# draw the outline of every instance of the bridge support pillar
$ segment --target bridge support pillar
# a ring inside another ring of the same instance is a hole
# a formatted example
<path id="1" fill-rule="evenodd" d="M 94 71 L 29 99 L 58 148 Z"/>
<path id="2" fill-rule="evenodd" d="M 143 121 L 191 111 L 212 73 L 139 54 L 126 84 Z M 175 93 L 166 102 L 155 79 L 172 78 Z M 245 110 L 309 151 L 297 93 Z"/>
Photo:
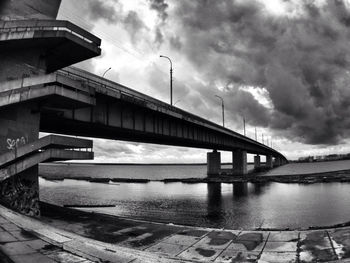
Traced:
<path id="1" fill-rule="evenodd" d="M 278 167 L 281 166 L 281 160 L 278 156 L 277 158 L 276 156 L 274 166 Z"/>
<path id="2" fill-rule="evenodd" d="M 272 155 L 267 155 L 266 158 L 266 167 L 271 168 L 273 168 Z"/>
<path id="3" fill-rule="evenodd" d="M 243 150 L 236 150 L 232 152 L 232 156 L 233 160 L 232 159 L 233 167 L 233 175 L 243 175 L 247 174 L 247 152 Z"/>
<path id="4" fill-rule="evenodd" d="M 260 155 L 255 155 L 254 158 L 254 169 L 259 169 L 261 165 L 261 162 Z"/>
<path id="5" fill-rule="evenodd" d="M 210 175 L 218 175 L 220 171 L 221 167 L 221 153 L 215 150 L 212 152 L 208 152 L 207 155 L 207 174 Z"/>
<path id="6" fill-rule="evenodd" d="M 22 104 L 2 109 L 0 112 L 0 155 L 4 154 L 11 151 L 16 151 L 17 147 L 30 143 L 37 140 L 39 136 L 39 132 L 40 114 L 38 110 L 38 106 L 34 104 Z M 6 179 L 2 176 L 6 175 L 6 167 L 2 169 L 4 173 L 0 174 L 0 203 L 5 205 L 24 214 L 32 216 L 40 216 L 39 201 L 38 166 L 38 165 L 35 165 L 21 173 Z"/>

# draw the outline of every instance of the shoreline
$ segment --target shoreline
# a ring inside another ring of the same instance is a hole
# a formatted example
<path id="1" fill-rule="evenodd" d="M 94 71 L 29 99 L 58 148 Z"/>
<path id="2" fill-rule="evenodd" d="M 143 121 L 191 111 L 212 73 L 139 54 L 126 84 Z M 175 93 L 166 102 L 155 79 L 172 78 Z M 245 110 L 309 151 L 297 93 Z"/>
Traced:
<path id="1" fill-rule="evenodd" d="M 197 183 L 265 183 L 273 182 L 282 183 L 295 183 L 308 184 L 319 183 L 350 182 L 350 169 L 342 170 L 329 172 L 313 173 L 293 175 L 276 175 L 266 176 L 261 172 L 257 173 L 257 172 L 242 176 L 233 176 L 226 173 L 213 177 L 195 178 L 175 178 L 157 179 L 135 178 L 114 178 L 106 177 L 96 178 L 88 176 L 62 176 L 42 174 L 38 175 L 43 179 L 53 181 L 61 181 L 66 179 L 75 180 L 79 180 L 97 183 L 145 183 L 154 182 L 173 183 L 177 182 L 194 184 Z"/>
<path id="2" fill-rule="evenodd" d="M 40 205 L 42 209 L 44 216 L 48 218 L 55 218 L 59 217 L 67 222 L 75 216 L 80 217 L 91 217 L 98 221 L 103 220 L 111 221 L 120 220 L 128 220 L 145 223 L 164 225 L 169 225 L 187 227 L 199 228 L 218 229 L 214 227 L 201 226 L 197 226 L 188 224 L 176 224 L 164 222 L 158 221 L 160 222 L 138 219 L 134 219 L 127 217 L 119 216 L 93 211 L 86 211 L 78 209 L 71 207 L 60 206 L 46 202 L 40 201 Z M 334 229 L 348 227 L 350 226 L 350 221 L 345 222 L 331 225 L 321 226 L 313 226 L 290 228 L 280 228 L 276 227 L 264 228 L 259 227 L 255 228 L 245 228 L 239 230 L 248 231 L 270 231 L 274 232 L 285 231 L 304 231 L 315 230 Z M 228 230 L 237 230 L 235 229 L 225 228 L 223 229 Z"/>

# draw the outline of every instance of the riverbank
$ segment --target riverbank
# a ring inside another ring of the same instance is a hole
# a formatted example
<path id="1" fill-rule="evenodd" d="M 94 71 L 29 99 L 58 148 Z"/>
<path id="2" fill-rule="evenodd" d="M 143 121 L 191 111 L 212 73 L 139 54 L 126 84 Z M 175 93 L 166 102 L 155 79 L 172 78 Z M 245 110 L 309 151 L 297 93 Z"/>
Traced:
<path id="1" fill-rule="evenodd" d="M 65 176 L 39 175 L 46 180 L 58 180 L 56 181 L 67 179 L 80 180 L 98 183 L 147 183 L 153 181 L 157 181 L 167 183 L 175 182 L 190 183 L 243 183 L 247 182 L 256 183 L 266 183 L 270 182 L 289 183 L 300 183 L 305 184 L 335 182 L 350 182 L 350 169 L 346 170 L 316 173 L 296 174 L 269 175 L 267 172 L 252 172 L 243 176 L 233 176 L 226 172 L 222 173 L 217 176 L 201 178 L 173 178 L 159 179 L 151 180 L 153 179 L 130 178 L 115 178 L 103 177 L 95 178 L 88 176 Z"/>
<path id="2" fill-rule="evenodd" d="M 249 174 L 242 176 L 235 176 L 230 173 L 229 164 L 222 165 L 222 170 L 219 175 L 210 177 L 206 176 L 206 165 L 202 164 L 181 164 L 167 165 L 143 164 L 131 165 L 121 164 L 117 165 L 113 164 L 101 164 L 97 165 L 85 164 L 50 164 L 40 165 L 39 173 L 41 177 L 47 180 L 62 180 L 67 179 L 80 180 L 97 183 L 147 183 L 152 181 L 168 183 L 172 182 L 195 183 L 231 183 L 242 182 L 263 183 L 272 182 L 309 184 L 323 182 L 350 182 L 350 160 L 337 161 L 310 163 L 291 163 L 271 169 L 267 169 L 263 165 L 257 170 L 249 163 L 248 168 Z"/>
<path id="3" fill-rule="evenodd" d="M 154 223 L 104 215 L 42 204 L 43 215 L 40 220 L 27 217 L 0 206 L 0 250 L 13 262 L 82 262 L 86 263 L 95 262 L 171 262 L 215 262 L 219 263 L 234 262 L 348 262 L 350 255 L 350 227 L 307 231 L 273 231 L 227 230 Z"/>

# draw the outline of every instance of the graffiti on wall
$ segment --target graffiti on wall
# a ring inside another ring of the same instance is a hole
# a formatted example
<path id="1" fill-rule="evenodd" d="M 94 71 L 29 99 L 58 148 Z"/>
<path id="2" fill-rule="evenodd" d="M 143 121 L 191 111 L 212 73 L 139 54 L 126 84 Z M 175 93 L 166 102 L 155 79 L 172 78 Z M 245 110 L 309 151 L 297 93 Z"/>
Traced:
<path id="1" fill-rule="evenodd" d="M 15 138 L 16 139 L 8 138 L 6 139 L 7 147 L 8 150 L 13 150 L 20 146 L 25 145 L 27 142 L 28 144 L 28 136 L 21 136 L 23 137 Z"/>

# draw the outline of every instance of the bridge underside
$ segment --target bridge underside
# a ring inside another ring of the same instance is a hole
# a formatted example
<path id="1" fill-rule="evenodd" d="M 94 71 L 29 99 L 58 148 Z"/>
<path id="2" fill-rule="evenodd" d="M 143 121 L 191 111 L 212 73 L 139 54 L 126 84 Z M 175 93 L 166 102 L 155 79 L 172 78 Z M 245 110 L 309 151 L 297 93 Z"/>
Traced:
<path id="1" fill-rule="evenodd" d="M 268 160 L 285 160 L 285 157 L 273 149 L 209 121 L 113 82 L 75 68 L 63 68 L 75 63 L 97 56 L 101 53 L 101 39 L 67 21 L 58 21 L 53 19 L 58 10 L 60 0 L 51 0 L 49 5 L 45 0 L 36 0 L 14 1 L 6 0 L 0 3 L 0 202 L 4 202 L 13 208 L 30 215 L 39 215 L 38 163 L 50 160 L 85 159 L 93 158 L 92 152 L 71 150 L 92 148 L 92 141 L 62 137 L 39 138 L 40 131 L 71 135 L 190 147 L 232 151 L 235 165 L 232 170 L 241 174 L 246 173 L 246 153 L 266 155 Z M 208 174 L 220 172 L 220 155 L 215 152 L 208 155 Z"/>
<path id="2" fill-rule="evenodd" d="M 247 153 L 268 155 L 272 151 L 267 147 L 262 147 L 252 140 L 248 139 L 242 140 L 242 136 L 238 134 L 236 139 L 232 138 L 232 134 L 223 132 L 203 125 L 202 123 L 197 124 L 191 120 L 187 120 L 180 115 L 173 116 L 170 114 L 151 109 L 143 105 L 140 105 L 131 98 L 121 98 L 96 94 L 96 105 L 69 109 L 46 107 L 41 107 L 41 115 L 40 130 L 44 132 L 66 134 L 107 139 L 160 144 L 178 146 L 220 150 L 229 151 L 234 151 L 238 149 L 244 149 Z"/>

